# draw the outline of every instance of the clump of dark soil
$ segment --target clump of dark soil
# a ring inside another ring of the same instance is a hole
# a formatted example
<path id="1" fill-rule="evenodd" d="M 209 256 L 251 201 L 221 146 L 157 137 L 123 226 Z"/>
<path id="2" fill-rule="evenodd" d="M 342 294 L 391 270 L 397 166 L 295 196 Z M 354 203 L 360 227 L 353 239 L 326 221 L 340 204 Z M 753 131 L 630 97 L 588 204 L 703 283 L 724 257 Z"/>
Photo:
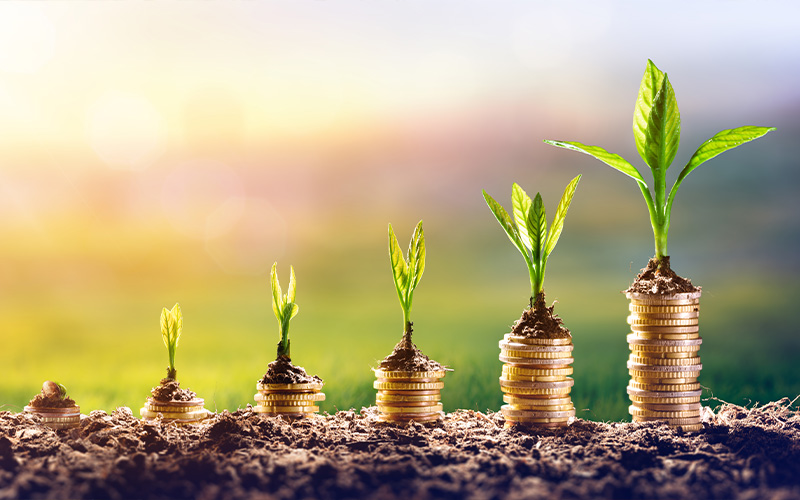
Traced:
<path id="1" fill-rule="evenodd" d="M 571 333 L 563 324 L 563 320 L 554 313 L 554 305 L 547 307 L 546 304 L 544 291 L 537 296 L 532 308 L 525 310 L 520 318 L 514 325 L 511 332 L 513 335 L 524 336 L 530 338 L 543 338 L 547 339 L 566 338 L 571 338 Z"/>
<path id="2" fill-rule="evenodd" d="M 323 383 L 322 379 L 316 375 L 312 376 L 308 375 L 304 368 L 293 364 L 289 358 L 285 356 L 280 356 L 274 361 L 269 363 L 267 371 L 260 381 L 263 384 L 291 384 L 314 383 Z"/>
<path id="3" fill-rule="evenodd" d="M 195 392 L 188 389 L 181 389 L 179 381 L 169 378 L 162 378 L 159 385 L 151 389 L 151 393 L 154 400 L 163 402 L 176 401 L 190 401 L 196 398 L 197 394 Z"/>
<path id="4" fill-rule="evenodd" d="M 380 369 L 388 371 L 402 371 L 415 372 L 438 371 L 447 370 L 448 368 L 436 361 L 431 359 L 419 350 L 417 346 L 412 342 L 410 335 L 404 335 L 400 342 L 396 344 L 391 354 L 385 357 L 380 364 Z"/>
<path id="5" fill-rule="evenodd" d="M 668 256 L 663 258 L 660 262 L 656 258 L 651 258 L 647 265 L 637 276 L 633 284 L 624 292 L 631 293 L 651 294 L 658 295 L 666 295 L 678 293 L 693 293 L 701 290 L 701 287 L 693 286 L 690 280 L 679 276 L 670 268 L 670 259 Z"/>
<path id="6" fill-rule="evenodd" d="M 42 393 L 38 393 L 33 399 L 31 399 L 28 405 L 35 408 L 43 408 L 47 407 L 52 408 L 61 408 L 72 407 L 76 405 L 75 401 L 71 397 L 66 396 L 62 399 L 60 395 L 50 395 L 46 396 Z"/>
<path id="7" fill-rule="evenodd" d="M 567 428 L 547 430 L 504 429 L 502 414 L 461 411 L 446 415 L 441 424 L 395 426 L 378 422 L 375 407 L 289 422 L 280 417 L 264 418 L 249 408 L 213 415 L 201 424 L 184 426 L 136 419 L 129 408 L 119 408 L 110 415 L 97 410 L 84 417 L 79 428 L 55 431 L 40 425 L 33 416 L 0 411 L 0 498 L 118 498 L 289 499 L 304 498 L 429 499 L 448 498 L 483 499 L 646 498 L 650 499 L 763 498 L 800 498 L 800 417 L 787 399 L 754 408 L 727 405 L 704 412 L 704 431 L 686 435 L 658 423 L 603 423 L 576 419 Z"/>

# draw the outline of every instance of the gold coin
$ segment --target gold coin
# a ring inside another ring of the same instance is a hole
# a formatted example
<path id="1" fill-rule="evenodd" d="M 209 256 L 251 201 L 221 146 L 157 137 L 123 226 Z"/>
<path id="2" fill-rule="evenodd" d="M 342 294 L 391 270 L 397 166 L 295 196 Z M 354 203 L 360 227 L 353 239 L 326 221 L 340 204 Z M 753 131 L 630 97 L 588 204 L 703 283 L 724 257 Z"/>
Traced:
<path id="1" fill-rule="evenodd" d="M 697 357 L 697 351 L 691 352 L 663 352 L 641 351 L 633 349 L 631 353 L 633 356 L 649 360 L 652 359 L 688 359 Z"/>
<path id="2" fill-rule="evenodd" d="M 629 405 L 629 412 L 632 416 L 659 419 L 673 419 L 684 418 L 699 417 L 699 408 L 697 409 L 681 411 L 657 411 L 638 408 L 636 405 Z"/>
<path id="3" fill-rule="evenodd" d="M 510 375 L 537 376 L 557 376 L 559 375 L 564 376 L 572 374 L 574 368 L 570 367 L 552 369 L 546 368 L 530 368 L 526 366 L 502 365 L 502 373 Z"/>
<path id="4" fill-rule="evenodd" d="M 444 386 L 444 382 L 422 382 L 418 383 L 406 382 L 384 382 L 376 380 L 373 384 L 373 388 L 380 390 L 403 390 L 407 391 L 426 390 L 441 390 Z"/>
<path id="5" fill-rule="evenodd" d="M 503 397 L 503 401 L 512 405 L 530 406 L 565 405 L 572 405 L 572 401 L 570 397 L 522 397 L 511 394 L 505 394 Z"/>
<path id="6" fill-rule="evenodd" d="M 574 385 L 574 381 L 572 378 L 566 377 L 562 380 L 556 381 L 528 381 L 512 380 L 508 378 L 501 377 L 499 380 L 501 387 L 507 387 L 531 389 L 559 389 L 564 388 L 568 389 Z"/>
<path id="7" fill-rule="evenodd" d="M 550 339 L 542 338 L 519 336 L 511 334 L 504 335 L 504 339 L 508 341 L 523 344 L 532 345 L 555 346 L 563 346 L 572 344 L 572 338 L 558 338 Z"/>
<path id="8" fill-rule="evenodd" d="M 628 325 L 635 325 L 643 327 L 691 327 L 699 324 L 699 318 L 681 319 L 666 319 L 646 318 L 630 315 L 627 319 Z"/>
<path id="9" fill-rule="evenodd" d="M 697 423 L 699 424 L 685 425 L 680 425 L 674 426 L 680 428 L 682 431 L 687 432 L 696 432 L 702 430 L 703 430 L 704 427 L 702 423 Z"/>
<path id="10" fill-rule="evenodd" d="M 58 423 L 69 423 L 80 422 L 80 416 L 61 417 L 45 416 L 41 416 L 41 420 L 43 424 Z"/>
<path id="11" fill-rule="evenodd" d="M 525 344 L 516 342 L 512 342 L 505 340 L 500 340 L 499 345 L 500 349 L 505 349 L 521 351 L 536 352 L 544 354 L 547 353 L 559 353 L 568 357 L 575 347 L 571 344 L 561 345 L 547 345 Z"/>
<path id="12" fill-rule="evenodd" d="M 439 395 L 441 394 L 440 390 L 379 390 L 378 394 L 386 395 L 407 396 L 416 396 L 435 395 Z"/>
<path id="13" fill-rule="evenodd" d="M 697 381 L 680 383 L 671 383 L 665 384 L 649 379 L 635 379 L 630 381 L 628 387 L 630 389 L 652 392 L 676 392 L 697 391 L 701 389 L 700 385 Z"/>
<path id="14" fill-rule="evenodd" d="M 661 404 L 678 404 L 699 403 L 701 398 L 700 396 L 690 397 L 643 397 L 631 394 L 629 394 L 629 399 L 638 406 L 643 407 L 650 407 L 650 405 Z"/>
<path id="15" fill-rule="evenodd" d="M 524 411 L 541 412 L 557 412 L 570 411 L 574 410 L 574 405 L 568 405 L 538 406 L 521 405 L 509 403 L 510 408 L 514 410 Z"/>
<path id="16" fill-rule="evenodd" d="M 696 355 L 700 348 L 700 345 L 682 346 L 666 346 L 629 344 L 629 349 L 638 355 L 643 355 L 652 356 L 665 354 L 674 356 L 679 355 L 689 357 Z"/>
<path id="17" fill-rule="evenodd" d="M 424 407 L 429 408 L 434 407 L 438 404 L 440 404 L 439 401 L 408 401 L 396 402 L 398 401 L 390 402 L 376 400 L 376 404 L 379 409 L 389 407 L 402 409 L 403 408 Z"/>
<path id="18" fill-rule="evenodd" d="M 379 392 L 376 397 L 376 401 L 379 403 L 393 403 L 416 402 L 436 402 L 441 400 L 441 394 L 429 395 L 391 395 L 383 394 Z"/>
<path id="19" fill-rule="evenodd" d="M 256 393 L 255 401 L 258 403 L 263 403 L 264 405 L 283 406 L 312 406 L 317 404 L 321 400 L 307 399 L 302 400 L 292 399 L 288 400 L 272 399 L 260 399 Z"/>
<path id="20" fill-rule="evenodd" d="M 524 410 L 515 409 L 509 405 L 502 405 L 501 410 L 504 417 L 513 419 L 518 421 L 524 419 L 527 421 L 545 422 L 564 421 L 575 415 L 574 409 L 570 411 L 543 412 Z"/>
<path id="21" fill-rule="evenodd" d="M 638 305 L 631 303 L 629 306 L 629 311 L 633 313 L 654 314 L 669 314 L 682 313 L 699 312 L 699 304 L 692 304 L 679 306 L 671 305 Z"/>
<path id="22" fill-rule="evenodd" d="M 274 393 L 270 392 L 265 393 L 258 393 L 254 396 L 256 401 L 291 401 L 295 400 L 310 401 L 320 401 L 325 400 L 325 394 L 320 392 L 303 392 L 299 393 L 283 392 Z"/>
<path id="23" fill-rule="evenodd" d="M 535 376 L 513 375 L 507 375 L 506 379 L 510 381 L 514 381 L 526 383 L 551 382 L 557 382 L 564 381 L 567 377 L 562 375 L 556 376 Z"/>
<path id="24" fill-rule="evenodd" d="M 306 413 L 313 413 L 319 411 L 319 407 L 314 405 L 304 406 L 287 406 L 267 405 L 262 402 L 252 408 L 256 413 L 272 413 L 283 414 Z"/>
<path id="25" fill-rule="evenodd" d="M 505 419 L 504 426 L 505 429 L 509 429 L 516 426 L 520 426 L 534 428 L 560 428 L 568 426 L 568 419 L 560 422 L 549 422 L 539 423 L 523 421 L 517 421 L 509 419 Z"/>
<path id="26" fill-rule="evenodd" d="M 25 406 L 24 409 L 25 412 L 43 415 L 46 414 L 56 414 L 61 416 L 76 415 L 80 415 L 80 410 L 79 406 L 74 406 L 57 408 L 53 407 L 39 407 Z"/>
<path id="27" fill-rule="evenodd" d="M 629 317 L 642 319 L 643 320 L 690 320 L 699 318 L 699 310 L 693 310 L 691 311 L 679 312 L 647 311 L 637 312 L 631 311 Z"/>
<path id="28" fill-rule="evenodd" d="M 647 410 L 657 412 L 668 412 L 679 411 L 700 410 L 701 404 L 698 398 L 694 398 L 698 400 L 679 403 L 669 403 L 663 400 L 655 403 L 649 403 L 633 402 L 632 400 L 634 406 L 642 410 Z"/>
<path id="29" fill-rule="evenodd" d="M 655 325 L 649 325 L 631 324 L 630 327 L 631 331 L 635 333 L 662 334 L 694 334 L 699 332 L 699 325 L 687 326 L 677 326 Z"/>
<path id="30" fill-rule="evenodd" d="M 299 391 L 317 391 L 321 390 L 323 386 L 323 382 L 285 384 L 263 384 L 260 382 L 257 383 L 257 389 L 259 392 L 288 391 L 298 392 Z"/>
<path id="31" fill-rule="evenodd" d="M 630 385 L 625 389 L 629 395 L 636 396 L 640 398 L 700 398 L 702 393 L 700 389 L 685 391 L 652 391 L 635 388 Z"/>
<path id="32" fill-rule="evenodd" d="M 140 408 L 140 415 L 146 419 L 152 419 L 161 418 L 165 420 L 195 420 L 205 418 L 208 414 L 207 410 L 203 409 L 191 412 L 156 412 L 148 410 L 145 408 Z"/>
<path id="33" fill-rule="evenodd" d="M 640 381 L 644 380 L 647 383 L 660 385 L 663 384 L 687 384 L 696 382 L 700 372 L 667 373 L 661 374 L 662 378 L 657 378 L 653 377 L 653 372 L 641 372 L 633 370 L 628 370 L 633 380 Z"/>
<path id="34" fill-rule="evenodd" d="M 633 333 L 627 335 L 627 341 L 630 346 L 634 345 L 639 346 L 648 346 L 665 348 L 672 347 L 689 347 L 694 346 L 697 350 L 702 343 L 702 339 L 698 337 L 696 338 L 668 339 L 649 339 Z"/>
<path id="35" fill-rule="evenodd" d="M 501 391 L 507 394 L 522 396 L 535 395 L 550 395 L 555 396 L 562 395 L 566 395 L 570 393 L 571 387 L 551 388 L 535 388 L 509 387 L 501 386 Z"/>
<path id="36" fill-rule="evenodd" d="M 551 368 L 567 366 L 573 362 L 573 358 L 562 358 L 550 360 L 543 359 L 539 360 L 535 358 L 525 357 L 508 356 L 503 353 L 499 354 L 499 359 L 502 363 L 525 365 L 546 365 Z"/>
<path id="37" fill-rule="evenodd" d="M 635 362 L 629 359 L 627 365 L 629 372 L 634 371 L 641 371 L 651 373 L 648 375 L 637 375 L 635 376 L 668 377 L 677 377 L 680 375 L 671 375 L 673 373 L 698 372 L 702 370 L 702 364 L 678 365 L 658 365 L 652 362 L 648 363 L 643 363 Z M 665 373 L 671 373 L 669 375 L 665 375 Z M 658 361 L 654 359 L 653 361 Z"/>
<path id="38" fill-rule="evenodd" d="M 641 417 L 633 416 L 632 419 L 635 422 L 642 422 L 663 421 L 672 426 L 676 426 L 697 425 L 702 423 L 702 417 L 698 416 L 682 418 L 673 418 L 651 417 Z"/>
<path id="39" fill-rule="evenodd" d="M 378 411 L 389 414 L 396 413 L 409 414 L 420 413 L 427 414 L 442 411 L 443 407 L 441 403 L 417 407 L 415 406 L 405 406 L 401 407 L 378 405 Z"/>
<path id="40" fill-rule="evenodd" d="M 531 359 L 531 362 L 555 364 L 558 363 L 566 364 L 572 362 L 571 352 L 567 351 L 563 352 L 546 352 L 506 349 L 501 347 L 501 355 L 508 357 L 514 357 Z"/>
<path id="41" fill-rule="evenodd" d="M 641 357 L 630 354 L 629 361 L 632 366 L 639 365 L 680 367 L 695 366 L 701 366 L 701 357 L 679 358 L 665 358 Z"/>
<path id="42" fill-rule="evenodd" d="M 159 413 L 158 412 L 165 413 L 163 412 L 172 413 L 180 413 L 195 412 L 203 409 L 203 405 L 183 406 L 157 405 L 150 404 L 149 402 L 145 404 L 144 408 L 151 412 Z"/>
<path id="43" fill-rule="evenodd" d="M 699 303 L 701 291 L 695 292 L 686 292 L 660 295 L 634 292 L 630 292 L 626 293 L 626 297 L 633 303 L 639 305 L 687 305 L 683 303 Z"/>
<path id="44" fill-rule="evenodd" d="M 684 341 L 701 339 L 700 338 L 699 332 L 692 333 L 688 334 L 682 333 L 677 334 L 663 333 L 638 332 L 630 334 L 633 336 L 643 340 L 661 340 Z"/>
<path id="45" fill-rule="evenodd" d="M 438 379 L 443 378 L 446 374 L 446 370 L 434 371 L 393 371 L 378 369 L 373 369 L 376 378 L 391 379 Z"/>

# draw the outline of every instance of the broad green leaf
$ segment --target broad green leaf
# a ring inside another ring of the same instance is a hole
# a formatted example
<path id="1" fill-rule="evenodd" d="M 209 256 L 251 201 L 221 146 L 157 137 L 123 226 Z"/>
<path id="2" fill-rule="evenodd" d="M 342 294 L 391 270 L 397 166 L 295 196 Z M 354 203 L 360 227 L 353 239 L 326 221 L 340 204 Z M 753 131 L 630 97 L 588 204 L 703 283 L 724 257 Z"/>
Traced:
<path id="1" fill-rule="evenodd" d="M 405 260 L 392 227 L 389 223 L 389 250 L 394 280 L 399 294 L 403 297 L 408 287 L 408 271 L 407 264 Z"/>
<path id="2" fill-rule="evenodd" d="M 162 336 L 163 341 L 165 346 L 169 349 L 169 343 L 171 327 L 170 326 L 170 312 L 167 308 L 163 308 L 162 311 L 160 320 Z"/>
<path id="3" fill-rule="evenodd" d="M 291 303 L 295 302 L 296 294 L 296 280 L 295 273 L 292 266 L 290 266 L 290 280 L 286 298 L 287 302 Z"/>
<path id="4" fill-rule="evenodd" d="M 527 224 L 527 229 L 531 239 L 533 260 L 537 265 L 542 262 L 543 258 L 542 253 L 545 245 L 547 232 L 546 215 L 541 195 L 538 192 L 534 199 L 526 220 Z"/>
<path id="5" fill-rule="evenodd" d="M 279 321 L 282 321 L 282 313 L 284 304 L 283 299 L 282 292 L 277 274 L 277 262 L 275 262 L 272 267 L 270 277 L 272 292 L 272 305 L 274 314 Z"/>
<path id="6" fill-rule="evenodd" d="M 528 258 L 525 248 L 522 243 L 517 229 L 514 225 L 514 223 L 504 208 L 498 203 L 484 190 L 483 193 L 485 201 L 511 241 L 526 258 Z"/>
<path id="7" fill-rule="evenodd" d="M 183 322 L 182 314 L 181 309 L 178 303 L 176 303 L 173 308 L 171 312 L 174 322 L 174 330 L 173 334 L 174 338 L 174 346 L 177 347 L 182 332 Z"/>
<path id="8" fill-rule="evenodd" d="M 291 302 L 287 302 L 284 307 L 283 312 L 283 316 L 287 322 L 296 316 L 299 310 L 299 306 Z"/>
<path id="9" fill-rule="evenodd" d="M 523 189 L 515 182 L 512 187 L 512 199 L 514 219 L 518 229 L 520 239 L 527 249 L 531 251 L 531 244 L 529 235 L 527 229 L 527 216 L 532 203 L 531 199 Z"/>
<path id="10" fill-rule="evenodd" d="M 556 146 L 590 155 L 617 170 L 639 182 L 642 187 L 647 188 L 645 181 L 637 169 L 626 160 L 619 155 L 607 152 L 605 149 L 595 146 L 589 146 L 573 141 L 561 141 L 545 140 L 546 143 Z"/>
<path id="11" fill-rule="evenodd" d="M 648 160 L 648 137 L 647 130 L 656 97 L 662 87 L 666 75 L 656 67 L 654 63 L 648 59 L 647 65 L 641 81 L 634 111 L 633 122 L 633 133 L 637 149 L 640 155 L 651 168 L 655 168 Z"/>
<path id="12" fill-rule="evenodd" d="M 567 185 L 559 203 L 550 230 L 545 249 L 545 258 L 552 252 L 557 243 L 563 228 L 565 218 L 580 179 L 582 175 L 578 175 Z"/>
<path id="13" fill-rule="evenodd" d="M 411 241 L 413 248 L 409 248 L 409 267 L 412 271 L 411 274 L 409 290 L 415 289 L 419 282 L 424 271 L 426 254 L 425 249 L 424 235 L 422 221 L 420 221 L 414 231 Z"/>
<path id="14" fill-rule="evenodd" d="M 654 170 L 660 169 L 665 170 L 670 166 L 677 152 L 680 139 L 680 115 L 673 89 L 666 74 L 664 74 L 661 87 L 655 97 L 647 121 L 646 128 L 642 131 L 635 132 L 636 137 L 643 131 L 645 138 L 645 154 L 643 158 L 650 168 Z M 639 124 L 634 120 L 634 128 Z"/>

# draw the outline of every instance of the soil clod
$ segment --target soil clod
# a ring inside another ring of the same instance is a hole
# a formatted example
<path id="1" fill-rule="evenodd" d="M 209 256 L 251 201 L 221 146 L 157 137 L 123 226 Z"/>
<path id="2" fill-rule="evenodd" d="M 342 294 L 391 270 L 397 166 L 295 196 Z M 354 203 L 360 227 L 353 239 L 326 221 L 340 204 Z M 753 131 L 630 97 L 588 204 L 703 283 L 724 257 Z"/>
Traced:
<path id="1" fill-rule="evenodd" d="M 666 256 L 659 260 L 655 258 L 650 259 L 647 266 L 641 270 L 633 283 L 624 293 L 635 293 L 661 295 L 666 295 L 678 293 L 693 293 L 698 291 L 702 288 L 694 286 L 689 279 L 684 278 L 676 274 L 670 267 L 670 257 Z"/>
<path id="2" fill-rule="evenodd" d="M 267 373 L 258 381 L 263 384 L 291 384 L 322 383 L 321 377 L 308 375 L 303 367 L 294 365 L 288 357 L 284 356 L 280 356 L 274 361 L 269 363 Z"/>
<path id="3" fill-rule="evenodd" d="M 415 344 L 411 341 L 410 335 L 404 335 L 400 342 L 397 343 L 391 354 L 385 357 L 380 364 L 380 369 L 388 371 L 398 371 L 419 372 L 436 371 L 447 370 L 445 366 L 436 361 L 431 359 L 419 350 Z"/>
<path id="4" fill-rule="evenodd" d="M 196 398 L 197 394 L 189 389 L 180 389 L 180 381 L 168 378 L 163 378 L 158 386 L 152 388 L 151 393 L 154 400 L 162 402 L 177 401 L 190 401 Z"/>
<path id="5" fill-rule="evenodd" d="M 571 334 L 567 328 L 563 326 L 563 320 L 554 313 L 554 305 L 547 308 L 546 304 L 544 291 L 537 296 L 532 308 L 525 310 L 520 318 L 514 325 L 511 332 L 514 335 L 532 338 L 544 338 L 548 339 L 561 338 L 571 338 Z"/>

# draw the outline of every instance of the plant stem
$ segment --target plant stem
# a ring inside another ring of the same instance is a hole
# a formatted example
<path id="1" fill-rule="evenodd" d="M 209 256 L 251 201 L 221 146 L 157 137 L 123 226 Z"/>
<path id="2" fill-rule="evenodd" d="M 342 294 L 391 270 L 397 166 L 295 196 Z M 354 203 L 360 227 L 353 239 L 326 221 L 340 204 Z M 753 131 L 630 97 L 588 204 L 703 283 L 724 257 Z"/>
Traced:
<path id="1" fill-rule="evenodd" d="M 171 366 L 167 367 L 167 379 L 176 380 L 177 380 L 177 374 L 176 370 L 174 366 Z"/>
<path id="2" fill-rule="evenodd" d="M 289 321 L 287 320 L 281 323 L 281 339 L 278 345 L 277 351 L 277 355 L 279 358 L 282 357 L 290 358 L 290 342 L 288 338 L 289 328 Z"/>

